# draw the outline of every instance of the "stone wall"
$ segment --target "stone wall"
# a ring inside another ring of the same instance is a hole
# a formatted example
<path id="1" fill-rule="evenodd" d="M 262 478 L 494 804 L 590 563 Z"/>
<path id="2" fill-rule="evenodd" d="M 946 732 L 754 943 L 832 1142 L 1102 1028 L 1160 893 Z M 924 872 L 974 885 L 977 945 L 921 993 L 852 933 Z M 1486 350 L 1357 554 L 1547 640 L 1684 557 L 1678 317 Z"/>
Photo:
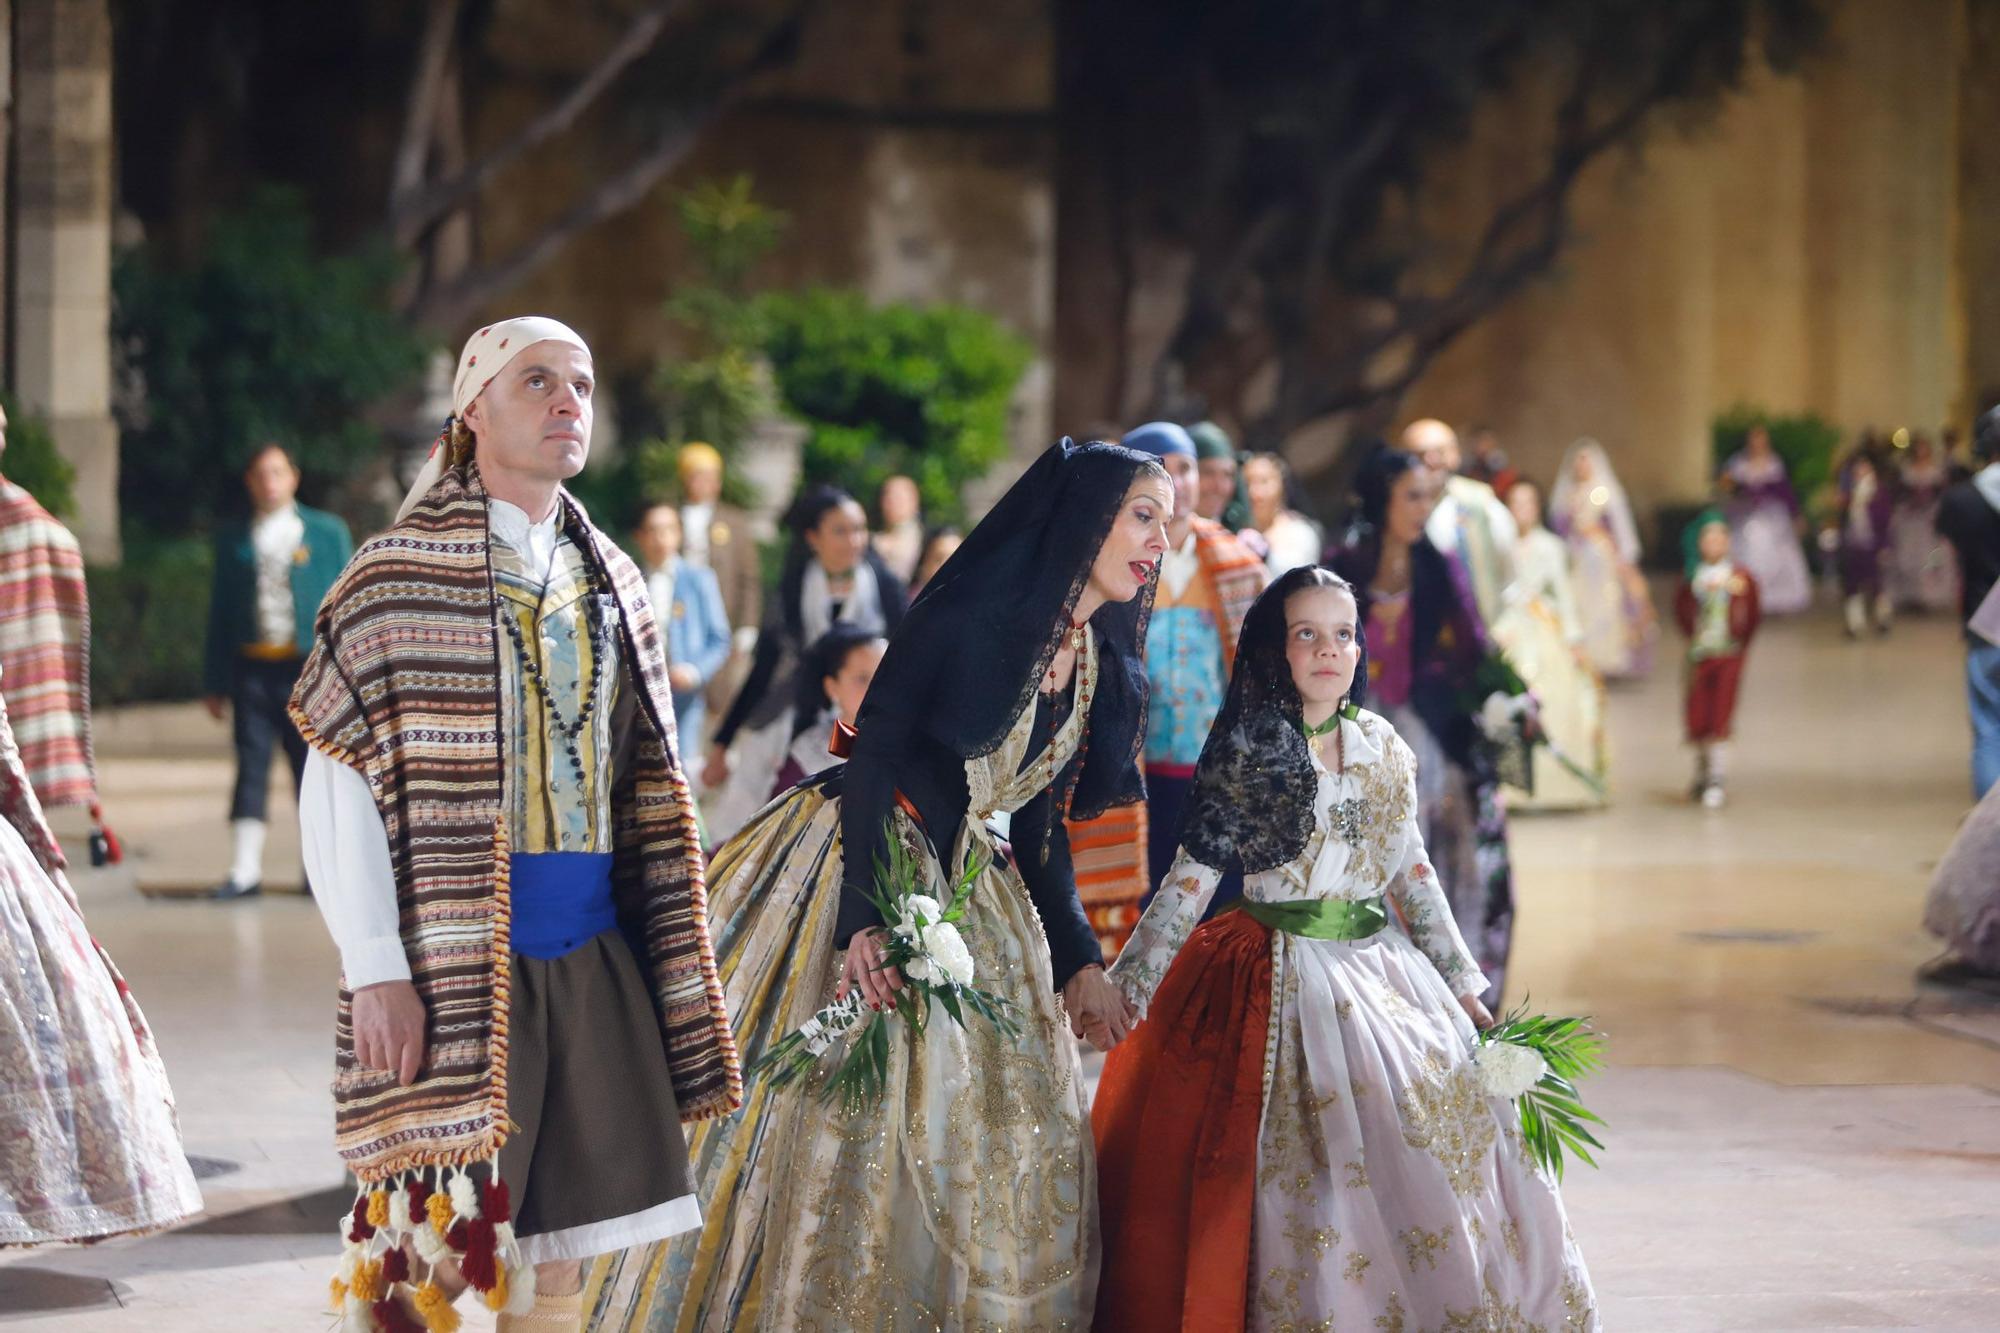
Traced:
<path id="1" fill-rule="evenodd" d="M 1711 416 L 1740 401 L 1783 411 L 1818 411 L 1851 433 L 1869 425 L 1929 430 L 1966 416 L 1969 397 L 1964 293 L 1969 286 L 1992 305 L 2000 209 L 1960 210 L 1961 130 L 1994 123 L 1961 120 L 1967 18 L 1962 0 L 1837 3 L 1830 46 L 1801 78 L 1761 77 L 1705 128 L 1653 140 L 1640 158 L 1601 163 L 1579 189 L 1576 242 L 1556 273 L 1471 332 L 1444 355 L 1407 398 L 1407 413 L 1494 424 L 1517 464 L 1546 479 L 1573 438 L 1593 435 L 1608 447 L 1640 508 L 1706 494 Z M 1481 124 L 1458 184 L 1470 207 L 1507 184 L 1509 126 L 1495 119 Z M 1990 102 L 1999 83 L 1987 72 L 1977 96 Z M 1992 336 L 1973 355 L 2000 362 Z M 2000 337 L 2000 307 L 1983 328 Z"/>
<path id="2" fill-rule="evenodd" d="M 11 386 L 26 410 L 48 419 L 58 448 L 76 468 L 78 512 L 72 523 L 91 561 L 117 559 L 117 429 L 110 415 L 110 238 L 112 183 L 110 20 L 105 0 L 12 0 L 13 83 L 11 117 L 12 194 L 5 204 L 11 244 L 7 362 Z"/>

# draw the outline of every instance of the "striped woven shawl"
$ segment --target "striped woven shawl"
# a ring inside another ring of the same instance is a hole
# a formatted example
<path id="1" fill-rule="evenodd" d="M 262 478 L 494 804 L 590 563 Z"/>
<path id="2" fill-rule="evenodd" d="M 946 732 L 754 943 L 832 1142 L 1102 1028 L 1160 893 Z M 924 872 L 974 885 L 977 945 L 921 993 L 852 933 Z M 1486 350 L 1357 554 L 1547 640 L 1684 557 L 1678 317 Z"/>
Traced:
<path id="1" fill-rule="evenodd" d="M 22 487 L 0 479 L 0 672 L 24 766 L 40 802 L 46 807 L 92 803 L 96 798 L 89 729 L 89 613 L 83 560 L 77 540 Z"/>
<path id="2" fill-rule="evenodd" d="M 368 777 L 385 823 L 398 887 L 403 942 L 427 1016 L 427 1061 L 412 1087 L 397 1087 L 392 1074 L 363 1070 L 354 1056 L 350 993 L 342 986 L 336 1031 L 336 1139 L 338 1151 L 365 1184 L 417 1167 L 463 1165 L 493 1158 L 508 1134 L 507 1081 L 510 898 L 504 805 L 500 682 L 486 499 L 474 462 L 449 470 L 405 519 L 361 547 L 318 612 L 316 642 L 293 696 L 291 715 L 311 745 Z M 642 952 L 682 1117 L 690 1121 L 725 1114 L 740 1104 L 743 1086 L 708 932 L 703 868 L 687 783 L 679 766 L 662 637 L 639 572 L 564 493 L 565 525 L 617 597 L 631 677 L 640 694 L 643 733 L 637 757 L 613 794 L 614 885 L 621 926 Z"/>

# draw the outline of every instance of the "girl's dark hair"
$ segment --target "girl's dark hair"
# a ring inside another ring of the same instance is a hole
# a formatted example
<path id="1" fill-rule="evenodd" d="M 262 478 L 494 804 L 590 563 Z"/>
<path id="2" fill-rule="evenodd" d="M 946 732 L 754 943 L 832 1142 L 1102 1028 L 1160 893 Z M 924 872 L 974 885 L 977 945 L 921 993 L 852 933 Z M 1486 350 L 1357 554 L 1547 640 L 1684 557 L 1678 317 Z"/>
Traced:
<path id="1" fill-rule="evenodd" d="M 1355 510 L 1357 518 L 1377 534 L 1381 532 L 1396 484 L 1407 473 L 1421 469 L 1424 465 L 1417 454 L 1379 442 L 1365 458 L 1354 482 Z"/>
<path id="2" fill-rule="evenodd" d="M 806 534 L 817 529 L 828 512 L 847 503 L 855 503 L 853 495 L 836 486 L 821 484 L 809 487 L 799 495 L 786 515 L 786 526 L 801 545 Z"/>
<path id="3" fill-rule="evenodd" d="M 796 677 L 794 735 L 810 727 L 832 703 L 822 684 L 825 679 L 839 675 L 854 650 L 883 637 L 879 632 L 847 622 L 836 622 L 807 650 Z"/>

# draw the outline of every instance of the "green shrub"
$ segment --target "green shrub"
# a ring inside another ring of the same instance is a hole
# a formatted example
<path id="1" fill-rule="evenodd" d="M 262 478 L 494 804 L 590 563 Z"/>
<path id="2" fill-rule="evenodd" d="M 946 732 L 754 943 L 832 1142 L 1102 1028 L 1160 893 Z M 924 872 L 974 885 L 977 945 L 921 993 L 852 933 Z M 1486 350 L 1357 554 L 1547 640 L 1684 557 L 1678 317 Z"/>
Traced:
<path id="1" fill-rule="evenodd" d="M 898 472 L 915 478 L 931 521 L 963 522 L 962 488 L 1008 455 L 1009 401 L 1032 357 L 1031 346 L 980 311 L 954 306 L 872 305 L 858 292 L 817 289 L 798 294 L 772 294 L 761 299 L 767 330 L 765 347 L 783 404 L 809 427 L 802 463 L 804 481 L 835 483 L 870 501 L 883 480 Z"/>
<path id="2" fill-rule="evenodd" d="M 369 407 L 412 386 L 422 367 L 423 345 L 391 307 L 389 292 L 399 263 L 385 247 L 356 256 L 324 256 L 313 241 L 311 217 L 295 191 L 271 188 L 258 192 L 244 210 L 218 219 L 195 262 L 177 266 L 144 245 L 114 261 L 114 332 L 121 355 L 143 388 L 143 407 L 127 422 L 121 445 L 121 502 L 125 518 L 160 532 L 202 531 L 223 505 L 237 499 L 242 470 L 255 446 L 274 439 L 294 451 L 309 488 L 341 478 L 382 450 L 382 432 L 365 417 Z"/>
<path id="3" fill-rule="evenodd" d="M 0 456 L 0 474 L 26 490 L 55 517 L 67 520 L 75 515 L 74 466 L 58 452 L 53 435 L 43 418 L 27 414 L 12 395 L 0 391 L 0 407 L 4 407 L 7 420 L 5 453 Z"/>
<path id="4" fill-rule="evenodd" d="M 92 617 L 91 671 L 93 700 L 102 705 L 195 698 L 202 694 L 203 653 L 213 570 L 213 543 L 198 537 L 158 538 L 127 527 L 122 564 L 114 567 L 92 566 L 86 570 Z"/>

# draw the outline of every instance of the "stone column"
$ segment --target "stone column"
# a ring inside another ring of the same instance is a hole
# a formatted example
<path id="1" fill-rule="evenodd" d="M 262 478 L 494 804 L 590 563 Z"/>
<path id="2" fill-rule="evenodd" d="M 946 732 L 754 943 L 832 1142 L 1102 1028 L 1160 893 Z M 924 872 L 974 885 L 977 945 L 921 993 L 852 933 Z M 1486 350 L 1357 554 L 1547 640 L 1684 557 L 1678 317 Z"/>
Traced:
<path id="1" fill-rule="evenodd" d="M 75 529 L 89 561 L 114 563 L 119 557 L 117 492 L 118 433 L 110 412 L 111 386 L 109 340 L 112 173 L 112 50 L 108 0 L 13 0 L 15 193 L 12 201 L 12 386 L 25 410 L 48 419 L 59 450 L 77 470 Z"/>

